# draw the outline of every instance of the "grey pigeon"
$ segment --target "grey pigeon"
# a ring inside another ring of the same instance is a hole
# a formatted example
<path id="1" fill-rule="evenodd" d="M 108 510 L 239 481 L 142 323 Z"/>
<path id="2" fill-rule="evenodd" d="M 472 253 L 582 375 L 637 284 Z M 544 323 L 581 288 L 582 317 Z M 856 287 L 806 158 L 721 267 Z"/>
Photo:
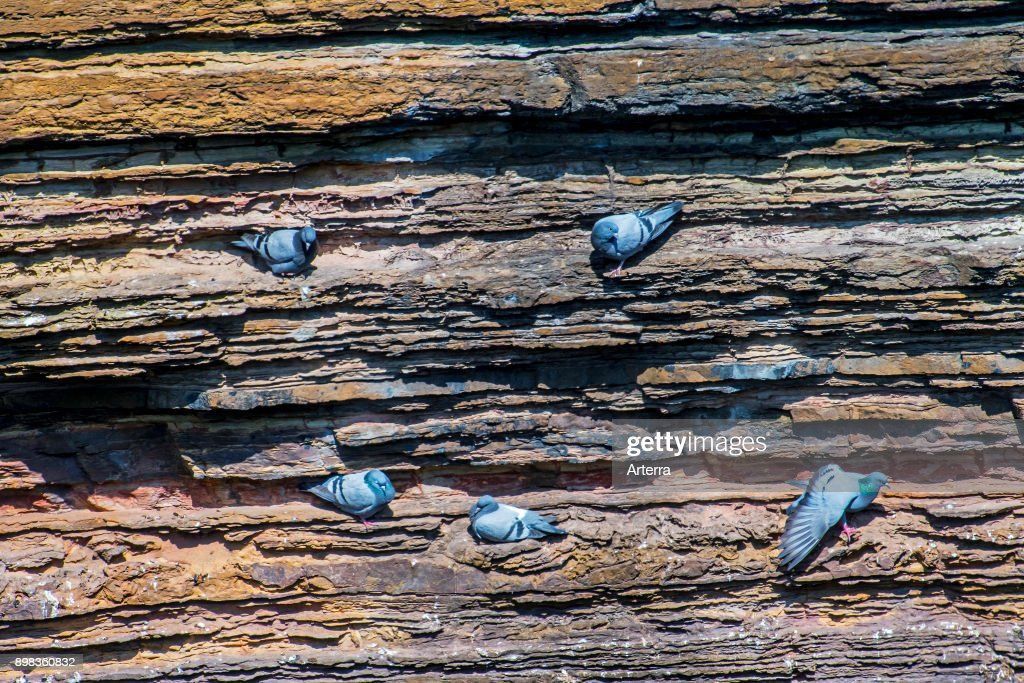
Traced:
<path id="1" fill-rule="evenodd" d="M 591 240 L 594 249 L 610 259 L 620 261 L 619 266 L 607 275 L 614 276 L 620 275 L 625 260 L 636 254 L 665 231 L 682 209 L 684 203 L 678 201 L 633 213 L 609 216 L 596 221 L 592 231 Z"/>
<path id="2" fill-rule="evenodd" d="M 303 487 L 303 489 L 333 504 L 343 511 L 359 518 L 365 525 L 369 525 L 367 518 L 375 514 L 395 498 L 396 493 L 392 483 L 385 473 L 376 469 L 361 472 L 332 476 L 322 483 Z"/>
<path id="3" fill-rule="evenodd" d="M 491 495 L 484 495 L 474 505 L 470 513 L 470 529 L 476 537 L 496 543 L 514 542 L 530 538 L 541 538 L 547 535 L 565 536 L 567 532 L 553 525 L 553 519 L 543 517 L 535 512 L 499 503 Z"/>
<path id="4" fill-rule="evenodd" d="M 292 275 L 300 272 L 310 265 L 317 252 L 317 237 L 315 228 L 308 226 L 300 230 L 290 229 L 277 230 L 267 234 L 246 234 L 239 240 L 232 242 L 232 245 L 250 251 L 276 275 Z"/>
<path id="5" fill-rule="evenodd" d="M 821 467 L 807 483 L 803 494 L 787 508 L 788 519 L 782 536 L 779 563 L 786 571 L 791 571 L 805 559 L 821 540 L 829 529 L 841 521 L 843 525 L 842 535 L 849 540 L 857 530 L 847 524 L 846 513 L 863 510 L 873 502 L 882 487 L 888 484 L 887 476 L 877 471 L 867 475 L 844 471 L 834 463 Z"/>

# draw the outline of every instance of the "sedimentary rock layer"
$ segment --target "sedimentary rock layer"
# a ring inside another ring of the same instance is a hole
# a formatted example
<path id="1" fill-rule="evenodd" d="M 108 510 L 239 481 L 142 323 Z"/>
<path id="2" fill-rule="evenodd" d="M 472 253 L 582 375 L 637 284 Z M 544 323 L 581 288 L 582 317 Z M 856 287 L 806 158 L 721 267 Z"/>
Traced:
<path id="1" fill-rule="evenodd" d="M 114 3 L 26 4 L 0 9 L 0 593 L 0 652 L 52 650 L 85 654 L 88 681 L 497 680 L 1010 680 L 1022 666 L 1021 510 L 1021 257 L 1024 247 L 1018 8 L 1007 2 L 678 2 L 660 3 Z M 896 481 L 871 510 L 851 518 L 864 533 L 849 546 L 830 536 L 798 575 L 781 575 L 773 563 L 792 477 L 831 458 L 852 469 L 887 469 Z M 764 456 L 687 458 L 678 477 L 631 489 L 621 487 L 622 435 L 642 420 L 746 419 L 782 434 Z M 614 281 L 590 250 L 588 229 L 597 216 L 681 198 L 683 219 Z M 554 515 L 570 537 L 506 547 L 478 545 L 466 533 L 466 510 L 482 492 Z M 332 472 L 372 467 L 388 470 L 400 495 L 370 530 L 300 491 L 299 485 Z M 322 238 L 315 271 L 291 280 L 263 274 L 225 245 L 244 231 L 313 224 Z"/>
<path id="2" fill-rule="evenodd" d="M 409 43 L 277 49 L 271 44 L 250 50 L 141 50 L 63 58 L 30 57 L 10 64 L 0 75 L 0 143 L 53 139 L 143 138 L 158 135 L 204 136 L 218 133 L 323 132 L 351 125 L 474 116 L 557 116 L 569 113 L 594 117 L 693 115 L 756 111 L 801 115 L 894 106 L 987 107 L 1018 103 L 1022 75 L 1013 56 L 1021 40 L 1021 29 L 1016 23 L 989 27 L 836 33 L 819 31 L 639 36 L 622 41 L 489 44 Z"/>
<path id="3" fill-rule="evenodd" d="M 572 2 L 525 0 L 439 2 L 428 0 L 382 3 L 354 0 L 339 3 L 311 0 L 283 3 L 266 1 L 192 0 L 183 3 L 163 0 L 89 2 L 70 0 L 59 4 L 21 1 L 0 9 L 0 49 L 33 46 L 72 47 L 170 37 L 201 38 L 319 36 L 356 30 L 406 32 L 469 29 L 513 30 L 606 29 L 613 30 L 710 27 L 727 28 L 738 25 L 845 24 L 858 21 L 979 19 L 1015 16 L 1020 11 L 1011 0 L 846 0 L 824 3 L 808 0 L 658 0 L 654 2 L 623 2 L 607 0 L 576 0 Z"/>

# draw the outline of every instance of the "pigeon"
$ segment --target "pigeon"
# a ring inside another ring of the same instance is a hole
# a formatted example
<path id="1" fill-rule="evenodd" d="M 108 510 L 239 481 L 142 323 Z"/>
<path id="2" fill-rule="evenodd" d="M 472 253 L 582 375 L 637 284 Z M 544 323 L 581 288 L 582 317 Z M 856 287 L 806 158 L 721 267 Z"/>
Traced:
<path id="1" fill-rule="evenodd" d="M 678 201 L 658 207 L 628 214 L 615 215 L 602 218 L 596 222 L 592 230 L 591 241 L 594 249 L 610 259 L 620 261 L 619 266 L 608 275 L 614 277 L 620 275 L 625 260 L 639 252 L 652 241 L 662 234 L 682 210 L 683 202 Z"/>
<path id="2" fill-rule="evenodd" d="M 547 535 L 565 536 L 569 533 L 551 524 L 552 519 L 543 517 L 535 512 L 499 503 L 491 495 L 484 495 L 474 505 L 470 512 L 470 530 L 478 538 L 497 543 L 515 542 L 529 538 L 541 538 Z"/>
<path id="3" fill-rule="evenodd" d="M 396 494 L 393 484 L 385 473 L 376 469 L 361 472 L 332 476 L 322 483 L 313 485 L 304 486 L 303 490 L 313 494 L 333 504 L 340 509 L 359 518 L 365 526 L 369 526 L 367 519 L 393 500 Z"/>
<path id="4" fill-rule="evenodd" d="M 888 485 L 888 477 L 880 472 L 873 472 L 867 475 L 844 471 L 834 463 L 820 468 L 806 484 L 804 493 L 786 509 L 788 519 L 782 536 L 779 563 L 786 571 L 791 571 L 806 558 L 830 528 L 841 521 L 843 525 L 842 536 L 849 542 L 857 530 L 847 524 L 846 512 L 863 510 L 873 502 L 882 487 Z"/>
<path id="5" fill-rule="evenodd" d="M 300 230 L 290 229 L 277 230 L 267 234 L 246 234 L 239 240 L 232 242 L 232 245 L 253 252 L 275 275 L 293 275 L 299 273 L 311 264 L 317 250 L 317 236 L 314 227 L 308 226 Z"/>

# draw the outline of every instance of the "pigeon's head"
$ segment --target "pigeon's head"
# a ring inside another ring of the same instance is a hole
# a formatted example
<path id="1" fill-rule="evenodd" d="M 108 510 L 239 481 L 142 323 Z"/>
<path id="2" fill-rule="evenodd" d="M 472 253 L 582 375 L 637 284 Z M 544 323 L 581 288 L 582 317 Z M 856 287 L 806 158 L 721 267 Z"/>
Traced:
<path id="1" fill-rule="evenodd" d="M 311 246 L 316 242 L 317 238 L 315 229 L 311 226 L 305 226 L 300 232 L 300 239 L 307 248 Z"/>
<path id="2" fill-rule="evenodd" d="M 859 480 L 860 492 L 863 495 L 877 495 L 881 488 L 888 484 L 888 478 L 885 474 L 875 471 Z"/>
<path id="3" fill-rule="evenodd" d="M 475 503 L 470 512 L 470 518 L 475 519 L 480 514 L 492 511 L 497 508 L 498 504 L 491 495 L 484 495 Z"/>
<path id="4" fill-rule="evenodd" d="M 386 474 L 378 469 L 368 471 L 364 478 L 365 483 L 369 486 L 376 496 L 379 496 L 385 500 L 390 501 L 394 499 L 395 495 L 395 490 L 392 483 Z"/>
<path id="5" fill-rule="evenodd" d="M 591 238 L 592 244 L 596 250 L 606 253 L 615 250 L 618 233 L 618 228 L 614 221 L 608 218 L 603 218 L 595 223 L 592 232 Z"/>

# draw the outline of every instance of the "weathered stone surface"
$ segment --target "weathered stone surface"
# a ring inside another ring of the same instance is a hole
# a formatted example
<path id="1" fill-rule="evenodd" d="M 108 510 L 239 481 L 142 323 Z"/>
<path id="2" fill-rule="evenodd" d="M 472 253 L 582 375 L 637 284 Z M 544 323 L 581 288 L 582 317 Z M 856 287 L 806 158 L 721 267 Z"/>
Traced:
<path id="1" fill-rule="evenodd" d="M 640 37 L 624 41 L 542 46 L 518 45 L 377 44 L 365 46 L 213 52 L 204 50 L 115 53 L 60 59 L 26 57 L 0 72 L 0 144 L 53 139 L 92 139 L 281 132 L 325 132 L 355 124 L 433 120 L 453 117 L 526 115 L 647 116 L 756 112 L 798 114 L 843 112 L 894 106 L 987 108 L 1020 102 L 1021 74 L 1013 58 L 1023 29 L 1016 24 L 983 28 L 851 33 L 777 31 L 743 34 Z"/>
<path id="2" fill-rule="evenodd" d="M 610 0 L 572 0 L 568 2 L 521 0 L 440 2 L 435 0 L 402 0 L 384 4 L 365 0 L 301 0 L 285 3 L 262 0 L 190 0 L 174 2 L 167 0 L 107 0 L 101 3 L 69 0 L 57 4 L 24 0 L 0 8 L 0 47 L 47 45 L 70 47 L 157 37 L 182 36 L 202 38 L 304 36 L 329 34 L 354 30 L 416 32 L 434 29 L 467 28 L 556 28 L 567 24 L 577 27 L 727 26 L 748 23 L 782 23 L 788 21 L 843 22 L 897 17 L 902 19 L 1013 16 L 1020 11 L 1011 0 L 846 0 L 824 3 L 813 0 L 657 0 L 653 2 L 621 2 Z"/>
<path id="3" fill-rule="evenodd" d="M 1012 680 L 1024 666 L 1022 405 L 1021 295 L 1024 247 L 1019 4 L 994 0 L 736 1 L 423 3 L 100 2 L 0 7 L 0 536 L 0 652 L 60 650 L 86 653 L 86 681 L 331 681 L 870 680 Z M 783 483 L 826 459 L 894 474 L 894 487 L 852 520 L 864 531 L 850 546 L 830 536 L 795 578 L 775 570 L 775 547 L 794 488 Z M 654 418 L 745 420 L 776 435 L 767 455 L 682 457 L 676 474 L 630 490 L 616 483 L 623 437 Z M 686 201 L 683 220 L 614 281 L 591 255 L 587 230 L 597 215 L 672 199 Z M 242 231 L 310 223 L 323 238 L 315 272 L 283 280 L 258 272 L 223 246 Z M 466 532 L 468 506 L 484 491 L 555 516 L 570 537 L 506 547 L 477 545 Z M 338 470 L 383 467 L 400 494 L 370 530 L 300 491 L 298 485 Z"/>

